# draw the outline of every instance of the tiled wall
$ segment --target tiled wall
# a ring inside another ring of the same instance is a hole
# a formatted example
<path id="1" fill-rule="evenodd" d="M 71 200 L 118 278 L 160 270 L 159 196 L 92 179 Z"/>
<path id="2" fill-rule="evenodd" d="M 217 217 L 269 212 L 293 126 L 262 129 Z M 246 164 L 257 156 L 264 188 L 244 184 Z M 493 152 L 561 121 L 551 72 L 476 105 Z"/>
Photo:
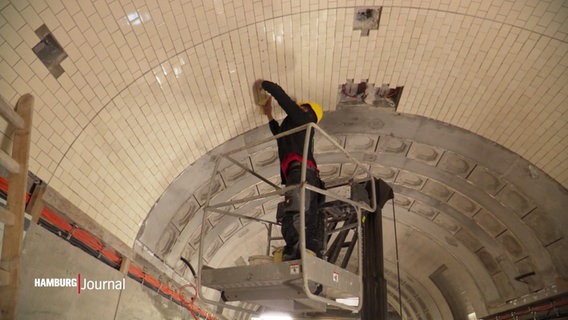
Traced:
<path id="1" fill-rule="evenodd" d="M 13 104 L 22 93 L 32 92 L 36 97 L 30 169 L 124 241 L 131 245 L 147 212 L 169 183 L 185 168 L 207 151 L 226 140 L 265 123 L 252 104 L 249 85 L 259 77 L 275 80 L 297 98 L 317 100 L 328 110 L 334 109 L 338 85 L 349 79 L 366 79 L 375 84 L 388 83 L 405 87 L 398 111 L 430 117 L 459 126 L 491 139 L 530 160 L 564 185 L 568 186 L 568 4 L 564 1 L 300 1 L 172 1 L 0 0 L 0 94 Z M 44 22 L 70 56 L 61 63 L 66 72 L 56 80 L 30 50 L 39 40 L 34 31 Z M 352 29 L 354 6 L 383 5 L 381 27 L 365 38 Z"/>

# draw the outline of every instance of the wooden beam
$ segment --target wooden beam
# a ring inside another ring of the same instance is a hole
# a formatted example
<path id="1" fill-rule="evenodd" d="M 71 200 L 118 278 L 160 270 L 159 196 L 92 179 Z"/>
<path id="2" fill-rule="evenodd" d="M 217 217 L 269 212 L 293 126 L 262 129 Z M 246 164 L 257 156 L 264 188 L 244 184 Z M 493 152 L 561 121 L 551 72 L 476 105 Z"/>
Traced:
<path id="1" fill-rule="evenodd" d="M 128 274 L 128 269 L 130 265 L 132 259 L 125 257 L 124 256 L 120 266 L 120 272 L 126 275 Z"/>
<path id="2" fill-rule="evenodd" d="M 33 109 L 34 99 L 32 95 L 26 94 L 19 98 L 15 110 L 24 121 L 24 127 L 15 130 L 12 151 L 12 156 L 19 164 L 19 170 L 15 173 L 10 173 L 8 181 L 9 185 L 7 200 L 7 209 L 15 214 L 15 220 L 13 226 L 4 226 L 4 237 L 2 247 L 1 261 L 11 263 L 14 267 L 9 273 L 9 280 L 7 285 L 0 287 L 0 318 L 15 319 L 17 307 L 19 291 L 18 283 L 19 279 L 19 267 L 22 248 L 24 225 L 24 214 L 27 188 L 28 168 L 29 159 Z"/>
<path id="3" fill-rule="evenodd" d="M 11 106 L 1 95 L 0 98 L 0 115 L 5 119 L 17 129 L 23 129 L 24 127 L 24 120 Z"/>
<path id="4" fill-rule="evenodd" d="M 42 210 L 45 206 L 43 199 L 43 194 L 45 193 L 46 185 L 44 184 L 40 184 L 35 187 L 33 192 L 26 208 L 26 212 L 28 212 L 32 217 L 32 223 L 37 224 L 41 215 Z"/>
<path id="5" fill-rule="evenodd" d="M 0 151 L 0 165 L 1 165 L 5 168 L 11 173 L 15 173 L 19 172 L 20 166 L 17 161 L 16 161 L 9 155 L 5 152 L 4 151 Z"/>
<path id="6" fill-rule="evenodd" d="M 13 226 L 15 222 L 15 214 L 12 212 L 2 207 L 0 207 L 0 222 L 4 223 L 4 224 L 9 226 Z"/>
<path id="7" fill-rule="evenodd" d="M 10 272 L 0 269 L 0 286 L 8 286 L 10 283 Z"/>

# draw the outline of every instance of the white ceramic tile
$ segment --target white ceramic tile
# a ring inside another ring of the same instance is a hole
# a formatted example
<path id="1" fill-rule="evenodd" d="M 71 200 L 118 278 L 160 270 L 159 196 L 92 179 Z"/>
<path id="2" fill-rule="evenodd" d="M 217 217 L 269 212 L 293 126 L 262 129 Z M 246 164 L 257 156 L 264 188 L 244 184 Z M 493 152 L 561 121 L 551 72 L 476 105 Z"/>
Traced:
<path id="1" fill-rule="evenodd" d="M 4 17 L 14 30 L 19 30 L 26 22 L 18 10 L 11 4 L 10 4 L 5 7 L 4 7 L 0 13 L 1 13 L 3 17 Z"/>
<path id="2" fill-rule="evenodd" d="M 127 241 L 135 238 L 137 225 L 163 189 L 187 164 L 223 142 L 266 121 L 251 110 L 250 83 L 260 76 L 279 82 L 290 92 L 321 102 L 327 109 L 333 110 L 338 86 L 347 79 L 369 79 L 370 83 L 406 86 L 399 110 L 450 122 L 494 139 L 529 159 L 533 159 L 568 185 L 568 174 L 555 154 L 565 154 L 558 139 L 566 128 L 548 118 L 523 119 L 510 114 L 512 107 L 526 113 L 534 104 L 551 114 L 562 109 L 566 100 L 566 74 L 568 63 L 566 44 L 568 9 L 559 1 L 530 3 L 511 1 L 496 3 L 489 1 L 410 1 L 407 6 L 396 6 L 390 1 L 384 2 L 381 29 L 364 38 L 351 29 L 353 16 L 352 6 L 376 3 L 372 1 L 287 1 L 257 5 L 249 1 L 133 2 L 105 1 L 64 1 L 20 3 L 4 8 L 1 16 L 7 21 L 0 28 L 0 66 L 5 76 L 0 79 L 0 94 L 13 97 L 25 90 L 36 91 L 47 105 L 41 115 L 51 126 L 35 129 L 40 134 L 61 136 L 43 152 L 50 160 L 35 159 L 33 170 L 48 175 L 69 170 L 52 181 L 69 198 L 84 205 L 88 214 L 104 216 L 110 228 Z M 63 64 L 67 74 L 56 81 L 29 51 L 30 44 L 39 41 L 31 36 L 39 22 L 46 23 L 70 55 Z M 57 165 L 68 148 L 82 150 L 73 169 Z M 154 171 L 161 176 L 141 183 L 128 177 Z M 102 169 L 111 180 L 81 172 L 89 167 Z M 129 22 L 127 14 L 133 12 L 148 18 L 139 25 Z M 526 93 L 531 90 L 553 93 L 539 99 Z M 73 141 L 102 147 L 97 154 Z M 109 205 L 95 212 L 103 193 Z M 96 129 L 106 123 L 105 139 L 100 139 Z M 121 192 L 134 195 L 122 204 Z M 88 190 L 89 181 L 103 192 Z M 553 132 L 538 132 L 545 123 Z M 102 122 L 92 121 L 97 113 Z M 118 135 L 108 136 L 108 132 L 122 132 Z M 540 146 L 526 149 L 527 144 Z M 76 191 L 68 186 L 81 186 Z M 531 34 L 530 28 L 541 34 Z M 20 15 L 23 19 L 9 20 Z"/>

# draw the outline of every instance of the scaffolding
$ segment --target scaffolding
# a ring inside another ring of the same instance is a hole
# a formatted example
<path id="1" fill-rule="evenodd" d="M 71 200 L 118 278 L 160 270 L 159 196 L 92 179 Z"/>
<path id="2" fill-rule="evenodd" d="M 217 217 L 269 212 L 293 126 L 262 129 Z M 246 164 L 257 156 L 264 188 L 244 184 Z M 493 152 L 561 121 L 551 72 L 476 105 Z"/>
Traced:
<path id="1" fill-rule="evenodd" d="M 369 169 L 350 154 L 329 135 L 314 123 L 310 123 L 219 155 L 210 181 L 207 199 L 204 206 L 198 261 L 198 294 L 203 301 L 217 306 L 254 314 L 258 310 L 227 303 L 233 301 L 239 301 L 263 306 L 269 309 L 286 311 L 295 313 L 304 312 L 324 312 L 329 308 L 359 312 L 363 301 L 363 260 L 362 244 L 355 245 L 357 239 L 362 239 L 362 222 L 363 212 L 375 212 L 377 205 L 375 180 Z M 230 211 L 222 209 L 229 206 L 246 203 L 248 208 L 274 197 L 281 196 L 292 190 L 299 190 L 300 198 L 300 259 L 296 260 L 256 265 L 236 266 L 224 268 L 211 268 L 204 265 L 204 259 L 207 215 L 211 213 L 215 213 L 252 220 L 268 225 L 268 254 L 273 228 L 278 222 L 245 215 L 242 210 Z M 299 132 L 306 130 L 301 168 L 301 179 L 299 184 L 283 187 L 275 184 L 267 178 L 236 160 L 234 156 L 244 151 L 252 149 L 279 138 Z M 343 182 L 324 189 L 306 183 L 307 158 L 310 135 L 314 131 L 318 133 L 346 157 L 347 161 L 355 165 L 352 175 Z M 263 194 L 247 197 L 243 199 L 214 203 L 213 191 L 216 177 L 220 170 L 221 161 L 228 161 L 271 186 L 275 190 Z M 305 218 L 306 189 L 321 194 L 334 201 L 324 203 L 322 207 L 326 214 L 334 211 L 324 234 L 324 258 L 319 258 L 308 253 L 306 249 Z M 334 187 L 347 186 L 359 181 L 369 181 L 370 191 L 368 201 L 357 201 L 332 191 Z M 204 287 L 215 289 L 221 292 L 221 302 L 206 298 L 202 295 Z M 355 272 L 347 269 L 347 261 L 355 249 L 357 253 L 357 267 Z M 345 247 L 349 249 L 340 265 L 335 265 L 339 250 Z M 350 230 L 354 232 L 351 242 L 347 246 L 345 235 Z M 325 252 L 328 241 L 333 239 L 333 245 Z M 358 176 L 358 169 L 364 170 L 364 177 Z M 343 299 L 349 299 L 351 303 L 339 302 Z M 339 218 L 338 212 L 344 212 L 343 216 Z M 343 225 L 338 225 L 337 221 L 343 221 Z"/>

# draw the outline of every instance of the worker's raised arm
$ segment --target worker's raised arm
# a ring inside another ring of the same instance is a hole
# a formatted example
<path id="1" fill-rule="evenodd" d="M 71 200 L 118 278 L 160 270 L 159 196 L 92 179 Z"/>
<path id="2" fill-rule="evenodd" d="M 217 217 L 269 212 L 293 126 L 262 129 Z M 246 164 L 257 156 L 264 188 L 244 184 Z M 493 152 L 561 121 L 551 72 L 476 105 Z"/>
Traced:
<path id="1" fill-rule="evenodd" d="M 276 135 L 280 133 L 280 126 L 278 122 L 275 120 L 273 119 L 269 121 L 269 127 L 273 135 Z"/>
<path id="2" fill-rule="evenodd" d="M 262 88 L 272 95 L 276 99 L 278 103 L 286 113 L 293 121 L 295 123 L 299 125 L 311 122 L 314 122 L 311 116 L 310 116 L 300 108 L 296 102 L 277 84 L 270 81 L 264 80 L 262 83 Z"/>

